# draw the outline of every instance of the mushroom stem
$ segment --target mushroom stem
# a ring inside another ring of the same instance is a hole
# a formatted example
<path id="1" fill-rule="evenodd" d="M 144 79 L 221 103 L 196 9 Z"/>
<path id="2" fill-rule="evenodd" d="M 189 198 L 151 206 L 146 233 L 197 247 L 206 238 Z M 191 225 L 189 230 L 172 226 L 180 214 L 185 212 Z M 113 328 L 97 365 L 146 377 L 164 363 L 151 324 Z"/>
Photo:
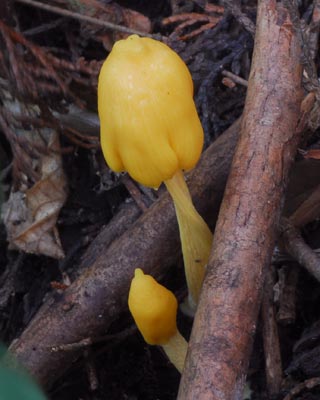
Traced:
<path id="1" fill-rule="evenodd" d="M 185 361 L 187 351 L 188 343 L 180 333 L 178 330 L 175 335 L 172 336 L 166 344 L 162 344 L 162 347 L 164 350 L 169 359 L 181 374 L 182 372 Z"/>
<path id="2" fill-rule="evenodd" d="M 188 301 L 189 308 L 194 311 L 198 302 L 207 262 L 210 254 L 213 236 L 209 228 L 203 219 L 199 214 L 192 203 L 192 199 L 183 175 L 183 172 L 179 169 L 171 179 L 165 181 L 165 184 L 174 202 L 176 212 L 179 226 L 182 249 L 184 261 L 186 278 L 189 292 Z"/>

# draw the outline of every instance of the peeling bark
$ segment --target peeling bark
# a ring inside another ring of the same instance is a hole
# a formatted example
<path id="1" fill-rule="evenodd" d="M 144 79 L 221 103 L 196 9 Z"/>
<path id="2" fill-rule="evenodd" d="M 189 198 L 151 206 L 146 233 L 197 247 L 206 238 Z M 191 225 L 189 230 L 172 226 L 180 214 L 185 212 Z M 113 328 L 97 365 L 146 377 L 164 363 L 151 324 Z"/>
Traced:
<path id="1" fill-rule="evenodd" d="M 289 169 L 299 141 L 299 111 L 302 98 L 301 85 L 300 47 L 287 11 L 280 2 L 273 0 L 261 0 L 258 7 L 257 26 L 254 53 L 240 135 L 217 224 L 212 251 L 194 323 L 185 366 L 178 395 L 178 400 L 211 399 L 222 400 L 241 399 L 246 376 L 246 372 L 260 304 L 264 271 L 270 264 L 276 230 L 280 215 Z"/>

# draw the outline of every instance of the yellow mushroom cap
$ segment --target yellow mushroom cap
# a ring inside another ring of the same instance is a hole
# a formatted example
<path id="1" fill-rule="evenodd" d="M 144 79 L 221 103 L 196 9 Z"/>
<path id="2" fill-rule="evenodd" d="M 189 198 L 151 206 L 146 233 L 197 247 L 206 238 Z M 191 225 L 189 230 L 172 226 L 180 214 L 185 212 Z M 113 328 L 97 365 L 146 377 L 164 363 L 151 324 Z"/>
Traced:
<path id="1" fill-rule="evenodd" d="M 98 107 L 101 129 L 101 144 L 104 156 L 110 168 L 117 172 L 126 171 L 130 174 L 132 178 L 146 186 L 157 188 L 163 181 L 171 178 L 177 170 L 182 169 L 188 170 L 194 167 L 200 156 L 203 145 L 203 131 L 193 99 L 193 85 L 191 76 L 187 67 L 180 57 L 166 45 L 156 40 L 132 35 L 126 39 L 116 42 L 112 50 L 104 63 L 100 72 L 98 86 Z"/>
<path id="2" fill-rule="evenodd" d="M 148 344 L 157 345 L 162 345 L 167 343 L 171 337 L 177 333 L 176 317 L 178 304 L 176 299 L 173 293 L 157 282 L 154 278 L 149 275 L 145 275 L 141 269 L 136 269 L 134 278 L 131 283 L 128 302 L 130 311 L 141 333 Z"/>

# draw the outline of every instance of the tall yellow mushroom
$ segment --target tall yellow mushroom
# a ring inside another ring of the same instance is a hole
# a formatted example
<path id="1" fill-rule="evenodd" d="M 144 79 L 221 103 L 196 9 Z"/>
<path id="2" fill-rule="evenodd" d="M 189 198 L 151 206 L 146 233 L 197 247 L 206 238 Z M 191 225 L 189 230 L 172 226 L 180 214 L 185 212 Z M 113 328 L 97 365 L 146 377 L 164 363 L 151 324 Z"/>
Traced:
<path id="1" fill-rule="evenodd" d="M 187 349 L 187 342 L 179 332 L 176 325 L 177 301 L 173 293 L 158 283 L 154 278 L 149 275 L 145 275 L 140 268 L 135 270 L 135 275 L 131 283 L 128 301 L 130 311 L 141 333 L 148 344 L 162 346 L 169 359 L 181 373 L 184 365 Z"/>
<path id="2" fill-rule="evenodd" d="M 203 145 L 203 131 L 193 99 L 193 82 L 187 67 L 180 57 L 166 45 L 153 39 L 131 35 L 127 39 L 116 42 L 111 52 L 104 63 L 100 72 L 98 87 L 98 109 L 101 126 L 101 144 L 104 156 L 110 168 L 117 172 L 127 171 L 132 178 L 145 186 L 156 188 L 164 182 L 174 201 L 180 232 L 187 284 L 189 291 L 189 307 L 194 310 L 197 303 L 204 275 L 204 268 L 208 259 L 212 242 L 212 233 L 193 205 L 182 171 L 192 169 L 199 159 Z"/>

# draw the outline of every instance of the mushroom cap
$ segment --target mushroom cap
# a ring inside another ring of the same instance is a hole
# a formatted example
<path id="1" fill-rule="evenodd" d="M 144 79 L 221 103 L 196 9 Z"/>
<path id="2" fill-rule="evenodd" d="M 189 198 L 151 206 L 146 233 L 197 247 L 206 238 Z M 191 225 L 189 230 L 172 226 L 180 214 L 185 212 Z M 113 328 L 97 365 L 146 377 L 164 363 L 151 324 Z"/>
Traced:
<path id="1" fill-rule="evenodd" d="M 193 168 L 200 157 L 203 145 L 203 131 L 193 99 L 193 82 L 188 68 L 179 56 L 164 43 L 148 38 L 141 38 L 136 35 L 131 35 L 126 39 L 116 42 L 112 50 L 104 63 L 100 72 L 98 86 L 98 107 L 101 129 L 101 144 L 104 156 L 110 168 L 117 172 L 127 171 L 132 178 L 146 186 L 157 188 L 164 181 L 171 178 L 178 169 L 188 170 Z"/>
<path id="2" fill-rule="evenodd" d="M 176 317 L 178 304 L 176 299 L 173 293 L 157 282 L 154 278 L 149 275 L 145 275 L 141 269 L 136 269 L 134 277 L 131 284 L 128 301 L 130 311 L 141 333 L 148 344 L 155 345 L 162 345 L 167 343 L 171 337 L 177 333 Z"/>

